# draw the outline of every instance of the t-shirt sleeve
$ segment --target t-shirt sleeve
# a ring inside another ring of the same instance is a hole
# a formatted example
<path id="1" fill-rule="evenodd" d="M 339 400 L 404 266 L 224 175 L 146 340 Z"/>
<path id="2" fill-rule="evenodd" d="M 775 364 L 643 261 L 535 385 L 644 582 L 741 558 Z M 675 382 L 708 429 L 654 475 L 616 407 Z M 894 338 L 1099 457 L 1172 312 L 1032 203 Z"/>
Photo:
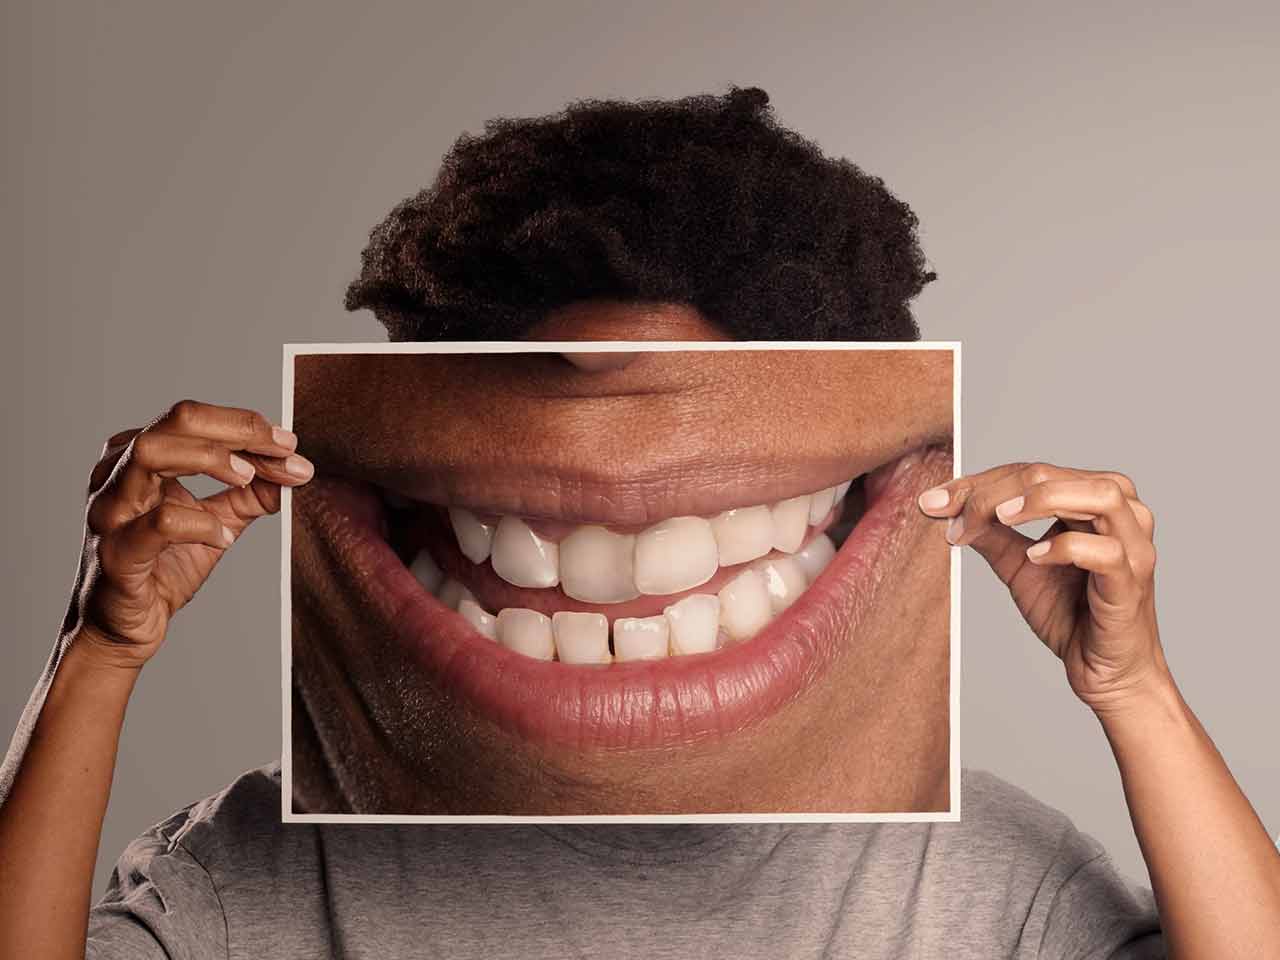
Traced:
<path id="1" fill-rule="evenodd" d="M 206 960 L 228 956 L 225 916 L 215 887 L 207 871 L 170 832 L 173 820 L 156 826 L 128 845 L 118 860 L 103 898 L 90 912 L 86 950 L 86 960 Z"/>
<path id="2" fill-rule="evenodd" d="M 1152 960 L 1166 957 L 1154 898 L 1150 890 L 1130 881 L 1120 874 L 1110 857 L 1096 841 L 1071 827 L 1064 838 L 1059 857 L 1041 889 L 1032 913 L 1042 912 L 1042 935 L 1036 956 L 1045 960 Z"/>

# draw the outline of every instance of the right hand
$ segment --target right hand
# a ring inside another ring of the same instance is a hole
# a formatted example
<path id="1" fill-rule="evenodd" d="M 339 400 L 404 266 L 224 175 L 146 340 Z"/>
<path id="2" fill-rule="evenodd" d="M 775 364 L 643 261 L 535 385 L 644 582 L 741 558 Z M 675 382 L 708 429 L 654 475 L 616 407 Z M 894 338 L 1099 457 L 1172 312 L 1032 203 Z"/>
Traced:
<path id="1" fill-rule="evenodd" d="M 159 649 L 172 616 L 193 597 L 224 553 L 254 519 L 279 511 L 282 485 L 295 486 L 307 482 L 315 471 L 311 463 L 295 452 L 297 438 L 254 411 L 182 400 L 146 427 L 120 432 L 109 439 L 90 477 L 85 545 L 68 624 L 80 624 L 74 640 L 110 665 L 137 669 Z M 176 478 L 204 474 L 228 484 L 226 489 L 199 500 Z"/>

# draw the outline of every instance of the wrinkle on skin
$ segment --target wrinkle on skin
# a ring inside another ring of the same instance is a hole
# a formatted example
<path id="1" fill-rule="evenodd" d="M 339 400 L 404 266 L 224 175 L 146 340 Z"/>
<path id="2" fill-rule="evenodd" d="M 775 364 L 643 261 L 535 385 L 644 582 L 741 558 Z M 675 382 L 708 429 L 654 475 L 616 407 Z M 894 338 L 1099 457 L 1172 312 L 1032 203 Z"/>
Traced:
<path id="1" fill-rule="evenodd" d="M 951 354 L 947 351 L 641 353 L 629 363 L 603 370 L 583 370 L 559 355 L 379 355 L 298 357 L 294 427 L 319 472 L 413 489 L 400 492 L 439 502 L 495 501 L 509 512 L 611 515 L 623 522 L 645 522 L 666 503 L 730 506 L 766 502 L 837 482 L 927 441 L 951 438 Z M 336 783 L 342 797 L 300 797 L 307 808 L 406 813 L 563 813 L 825 810 L 941 810 L 948 805 L 949 546 L 929 519 L 908 511 L 897 534 L 905 545 L 895 570 L 877 570 L 876 599 L 832 666 L 798 698 L 756 725 L 705 742 L 644 750 L 572 749 L 523 741 L 468 710 L 445 689 L 414 682 L 414 665 L 392 636 L 373 621 L 326 549 L 306 487 L 294 492 L 294 582 L 306 609 L 294 608 L 294 671 L 320 748 L 295 745 L 295 768 L 317 770 L 296 783 Z M 533 333 L 537 339 L 725 339 L 688 307 L 585 304 L 555 313 Z M 919 467 L 919 490 L 951 478 L 950 458 L 935 457 Z"/>

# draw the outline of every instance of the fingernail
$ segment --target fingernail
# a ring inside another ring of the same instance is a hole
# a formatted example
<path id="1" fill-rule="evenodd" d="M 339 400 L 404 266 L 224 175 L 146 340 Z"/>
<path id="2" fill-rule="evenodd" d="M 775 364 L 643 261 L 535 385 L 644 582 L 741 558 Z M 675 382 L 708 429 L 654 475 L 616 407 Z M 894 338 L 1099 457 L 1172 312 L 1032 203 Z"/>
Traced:
<path id="1" fill-rule="evenodd" d="M 235 537 L 234 533 L 227 526 L 223 525 L 221 527 L 221 539 L 224 546 L 228 547 L 234 543 Z"/>
<path id="2" fill-rule="evenodd" d="M 284 464 L 285 471 L 290 475 L 302 479 L 308 479 L 314 474 L 314 466 L 310 461 L 300 455 L 291 455 L 285 459 Z"/>
<path id="3" fill-rule="evenodd" d="M 1027 558 L 1032 559 L 1041 556 L 1049 551 L 1051 544 L 1049 541 L 1040 541 L 1033 544 L 1027 548 L 1026 552 Z"/>
<path id="4" fill-rule="evenodd" d="M 995 509 L 997 515 L 1001 520 L 1006 522 L 1010 518 L 1017 515 L 1021 511 L 1025 501 L 1025 496 L 1019 496 L 1003 502 L 998 505 Z"/>
<path id="5" fill-rule="evenodd" d="M 254 468 L 249 462 L 233 453 L 230 456 L 230 464 L 233 471 L 243 478 L 246 484 L 254 477 Z"/>
<path id="6" fill-rule="evenodd" d="M 936 487 L 925 491 L 918 497 L 918 504 L 922 510 L 937 510 L 946 506 L 950 499 L 950 493 L 943 487 Z"/>
<path id="7" fill-rule="evenodd" d="M 289 430 L 279 426 L 272 426 L 272 436 L 273 442 L 278 446 L 291 450 L 296 449 L 297 443 L 297 436 Z"/>
<path id="8" fill-rule="evenodd" d="M 963 513 L 951 519 L 946 530 L 946 538 L 951 544 L 955 545 L 963 532 L 964 526 Z"/>

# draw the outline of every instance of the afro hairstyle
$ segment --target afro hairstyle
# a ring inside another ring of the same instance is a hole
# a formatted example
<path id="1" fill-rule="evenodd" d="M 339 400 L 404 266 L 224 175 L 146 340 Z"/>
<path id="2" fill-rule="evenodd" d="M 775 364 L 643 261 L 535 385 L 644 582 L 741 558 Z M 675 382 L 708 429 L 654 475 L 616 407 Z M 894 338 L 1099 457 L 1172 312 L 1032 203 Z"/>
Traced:
<path id="1" fill-rule="evenodd" d="M 463 134 L 446 154 L 434 184 L 400 203 L 372 230 L 358 278 L 346 289 L 346 309 L 371 309 L 394 340 L 517 339 L 554 308 L 588 299 L 690 304 L 733 339 L 916 340 L 921 335 L 907 305 L 932 278 L 916 237 L 917 217 L 883 183 L 847 160 L 826 158 L 816 144 L 777 124 L 765 90 L 731 87 L 727 94 L 644 101 L 582 100 L 543 118 L 489 120 L 482 135 Z"/>

